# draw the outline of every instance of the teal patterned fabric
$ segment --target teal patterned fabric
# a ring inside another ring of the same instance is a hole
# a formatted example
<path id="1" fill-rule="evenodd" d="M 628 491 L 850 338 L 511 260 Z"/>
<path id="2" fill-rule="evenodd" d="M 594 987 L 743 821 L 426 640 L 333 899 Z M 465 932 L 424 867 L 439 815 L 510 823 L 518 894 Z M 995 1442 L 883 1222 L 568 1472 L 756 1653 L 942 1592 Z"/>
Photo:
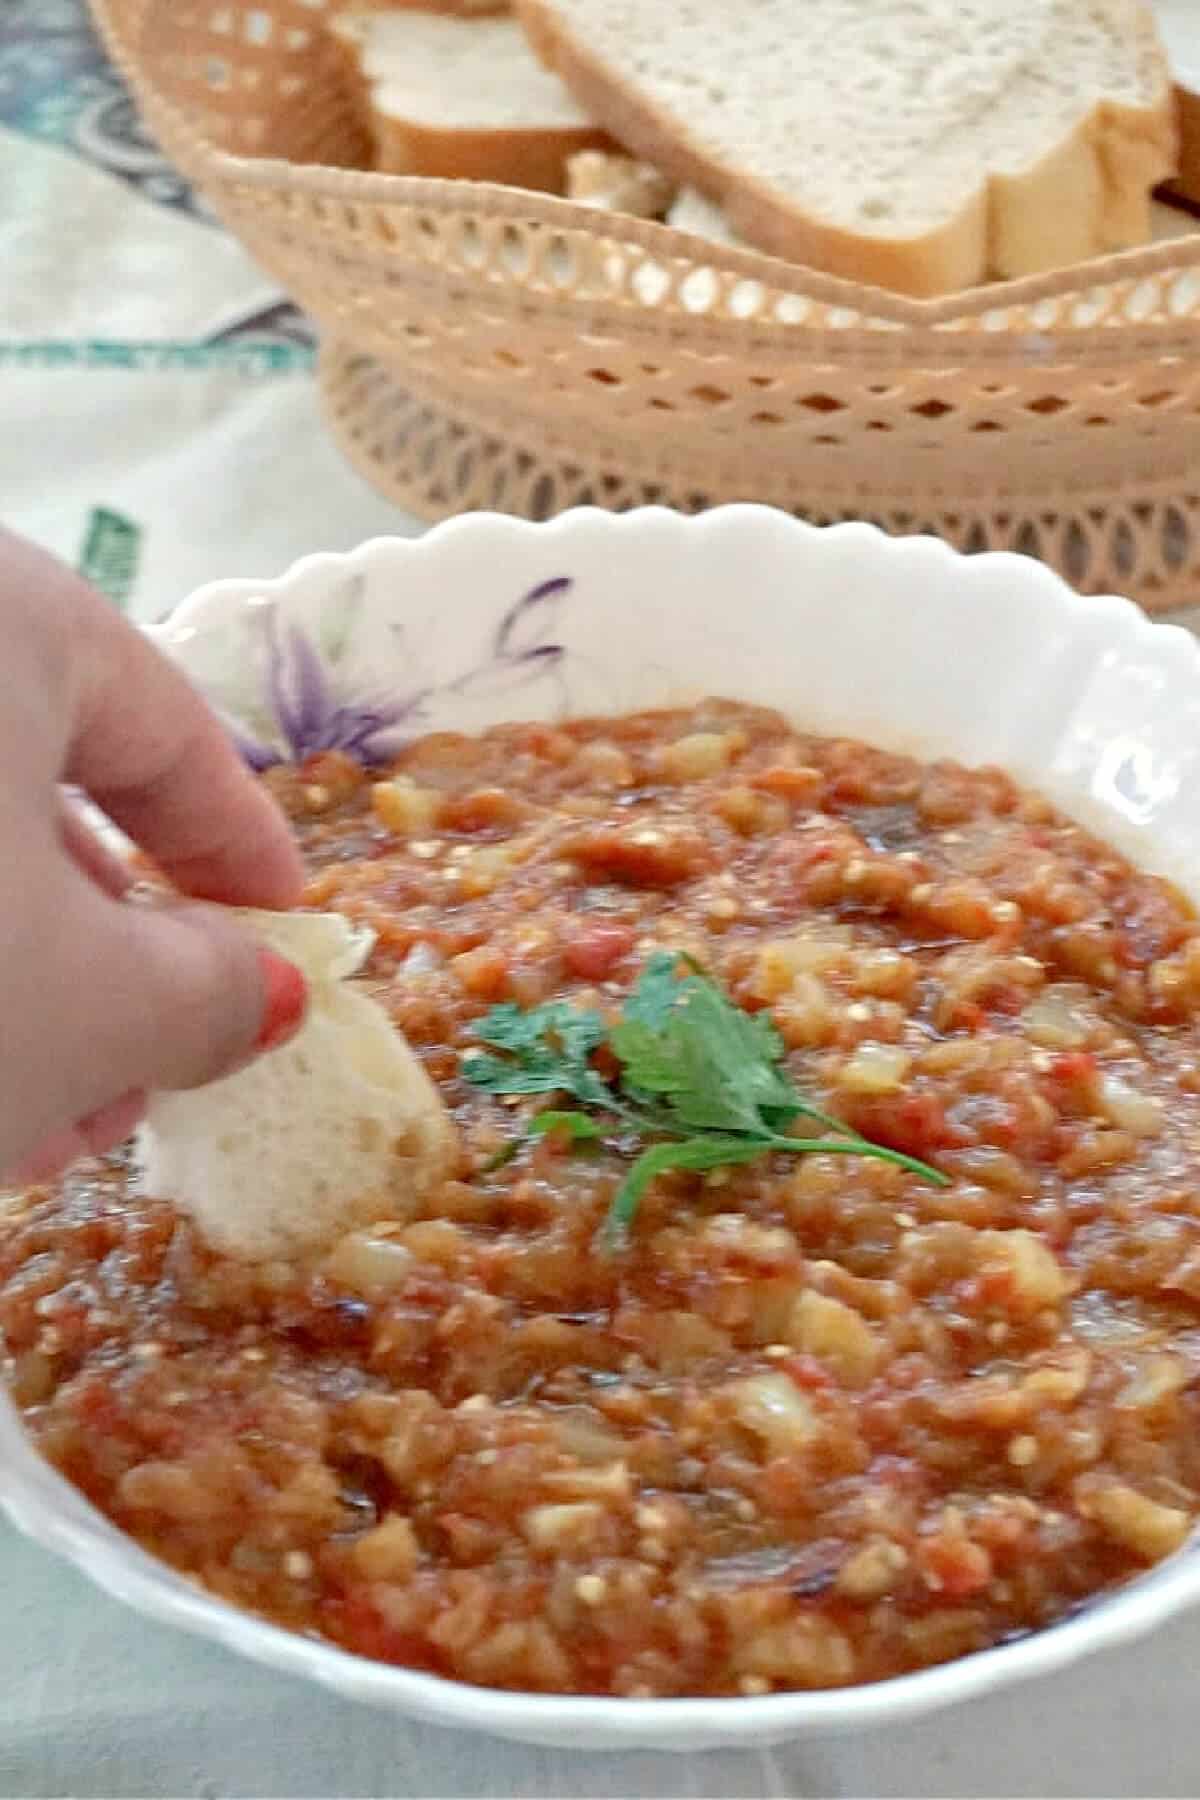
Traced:
<path id="1" fill-rule="evenodd" d="M 0 125 L 74 154 L 127 184 L 153 203 L 179 210 L 220 229 L 185 179 L 166 161 L 144 127 L 133 100 L 95 33 L 83 0 L 0 0 Z M 253 373 L 293 369 L 311 364 L 315 337 L 312 326 L 291 303 L 281 298 L 276 304 L 230 321 L 201 345 L 80 344 L 59 342 L 0 344 L 0 369 L 13 360 L 90 366 L 117 361 L 128 367 L 163 366 L 164 355 L 175 369 L 210 367 L 215 360 L 247 356 Z"/>

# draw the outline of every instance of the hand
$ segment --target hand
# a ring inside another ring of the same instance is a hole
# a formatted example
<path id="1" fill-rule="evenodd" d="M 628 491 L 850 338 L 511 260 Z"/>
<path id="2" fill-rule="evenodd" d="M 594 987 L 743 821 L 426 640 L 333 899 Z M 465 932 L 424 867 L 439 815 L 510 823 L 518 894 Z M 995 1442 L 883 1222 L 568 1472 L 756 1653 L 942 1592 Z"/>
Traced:
<path id="1" fill-rule="evenodd" d="M 267 951 L 218 908 L 180 902 L 156 907 L 121 903 L 133 877 L 98 842 L 61 791 L 64 783 L 81 789 L 150 855 L 181 894 L 222 902 L 284 908 L 296 901 L 303 881 L 299 855 L 280 813 L 244 769 L 215 717 L 172 665 L 83 582 L 31 545 L 0 532 L 0 1175 L 10 1182 L 46 1179 L 81 1155 L 112 1148 L 134 1129 L 149 1089 L 200 1086 L 288 1037 L 303 1018 L 306 996 L 300 972 Z"/>

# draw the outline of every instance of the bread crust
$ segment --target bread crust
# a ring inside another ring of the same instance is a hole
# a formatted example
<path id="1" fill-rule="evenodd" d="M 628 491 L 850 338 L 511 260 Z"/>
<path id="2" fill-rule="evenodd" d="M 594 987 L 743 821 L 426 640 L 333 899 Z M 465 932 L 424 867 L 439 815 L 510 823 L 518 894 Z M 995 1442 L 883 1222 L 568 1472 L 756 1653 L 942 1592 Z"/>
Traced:
<path id="1" fill-rule="evenodd" d="M 568 198 L 601 210 L 642 218 L 661 218 L 674 201 L 674 185 L 656 168 L 621 155 L 588 150 L 568 161 L 566 193 Z"/>
<path id="2" fill-rule="evenodd" d="M 510 0 L 353 0 L 353 11 L 360 12 L 407 11 L 430 12 L 445 16 L 479 18 L 511 13 Z"/>
<path id="3" fill-rule="evenodd" d="M 1193 205 L 1200 206 L 1200 93 L 1180 85 L 1177 89 L 1180 133 L 1179 175 L 1176 184 L 1179 192 Z"/>
<path id="4" fill-rule="evenodd" d="M 356 112 L 373 146 L 373 166 L 382 173 L 483 182 L 560 194 L 566 192 L 566 162 L 582 150 L 612 151 L 615 147 L 605 130 L 593 125 L 465 128 L 437 125 L 380 109 L 357 53 L 355 32 L 343 22 L 365 12 L 412 11 L 479 17 L 509 12 L 509 7 L 491 0 L 440 0 L 439 4 L 364 5 L 356 0 L 352 8 L 332 16 L 326 29 L 337 50 L 347 88 L 352 95 Z"/>
<path id="5" fill-rule="evenodd" d="M 376 147 L 376 166 L 381 172 L 425 177 L 471 180 L 559 194 L 565 192 L 567 160 L 582 150 L 612 150 L 611 138 L 599 128 L 461 129 L 434 127 L 381 112 L 372 105 L 367 124 Z"/>
<path id="6" fill-rule="evenodd" d="M 933 298 L 967 289 L 993 278 L 1036 274 L 1150 239 L 1149 190 L 1175 172 L 1178 145 L 1176 108 L 1164 53 L 1161 100 L 1144 109 L 1100 101 L 1068 136 L 1018 176 L 991 175 L 965 204 L 932 231 L 908 236 L 863 236 L 798 210 L 765 184 L 722 163 L 691 133 L 601 58 L 559 15 L 554 0 L 515 0 L 517 15 L 538 57 L 564 81 L 585 113 L 602 121 L 620 143 L 685 186 L 695 186 L 723 209 L 735 233 L 762 251 L 845 278 L 917 298 Z M 1140 30 L 1155 36 L 1154 22 L 1144 5 L 1133 12 Z"/>

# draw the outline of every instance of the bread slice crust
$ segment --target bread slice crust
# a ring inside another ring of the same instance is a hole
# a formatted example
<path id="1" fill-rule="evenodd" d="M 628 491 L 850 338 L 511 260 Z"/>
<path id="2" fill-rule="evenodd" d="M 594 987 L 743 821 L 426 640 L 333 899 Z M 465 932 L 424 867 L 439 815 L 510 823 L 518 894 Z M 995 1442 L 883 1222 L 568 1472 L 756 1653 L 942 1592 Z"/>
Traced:
<path id="1" fill-rule="evenodd" d="M 630 150 L 720 206 L 735 233 L 757 249 L 855 281 L 918 298 L 935 298 L 997 279 L 1043 273 L 1150 240 L 1150 190 L 1175 171 L 1178 146 L 1176 107 L 1168 67 L 1151 12 L 1140 0 L 1043 0 L 1051 9 L 1073 7 L 1101 20 L 1097 28 L 1128 32 L 1131 69 L 1144 91 L 1135 105 L 1106 95 L 1080 101 L 1077 118 L 1052 141 L 1038 144 L 1018 167 L 985 169 L 975 188 L 924 229 L 895 229 L 884 219 L 850 228 L 817 204 L 802 204 L 784 185 L 720 154 L 699 115 L 668 104 L 654 81 L 635 77 L 587 23 L 605 12 L 609 0 L 516 0 L 516 12 L 538 56 L 564 81 L 584 110 Z M 728 14 L 727 0 L 688 0 L 691 41 L 701 42 L 707 14 L 715 30 Z M 804 158 L 803 120 L 796 119 L 797 164 Z M 759 0 L 740 0 L 745 16 L 749 18 Z M 860 0 L 864 20 L 876 0 Z"/>
<path id="2" fill-rule="evenodd" d="M 415 97 L 405 108 L 401 83 L 382 82 L 370 74 L 364 46 L 373 22 L 382 15 L 411 16 L 418 30 L 433 17 L 445 22 L 448 30 L 461 34 L 466 45 L 477 34 L 480 44 L 481 67 L 500 9 L 465 11 L 445 0 L 439 6 L 353 7 L 331 17 L 327 28 L 340 53 L 345 77 L 373 147 L 373 165 L 383 173 L 486 182 L 559 194 L 565 191 L 567 160 L 582 151 L 611 149 L 609 136 L 581 115 L 577 122 L 534 117 L 518 121 L 465 123 L 440 120 L 419 109 Z M 455 95 L 455 112 L 463 110 L 463 94 Z"/>

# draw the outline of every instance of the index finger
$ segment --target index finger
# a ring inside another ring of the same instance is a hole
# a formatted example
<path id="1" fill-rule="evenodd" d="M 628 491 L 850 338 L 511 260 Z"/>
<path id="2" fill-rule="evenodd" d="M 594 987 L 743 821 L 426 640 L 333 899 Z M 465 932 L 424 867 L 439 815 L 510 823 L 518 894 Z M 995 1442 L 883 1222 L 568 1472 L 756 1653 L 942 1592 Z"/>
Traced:
<path id="1" fill-rule="evenodd" d="M 21 591 L 31 596 L 40 631 L 61 638 L 50 645 L 52 663 L 65 671 L 69 717 L 60 780 L 77 784 L 155 861 L 182 893 L 229 903 L 285 907 L 297 900 L 304 877 L 299 853 L 281 812 L 244 766 L 220 722 L 178 669 L 87 585 L 51 557 L 17 539 L 5 541 L 5 561 Z"/>

